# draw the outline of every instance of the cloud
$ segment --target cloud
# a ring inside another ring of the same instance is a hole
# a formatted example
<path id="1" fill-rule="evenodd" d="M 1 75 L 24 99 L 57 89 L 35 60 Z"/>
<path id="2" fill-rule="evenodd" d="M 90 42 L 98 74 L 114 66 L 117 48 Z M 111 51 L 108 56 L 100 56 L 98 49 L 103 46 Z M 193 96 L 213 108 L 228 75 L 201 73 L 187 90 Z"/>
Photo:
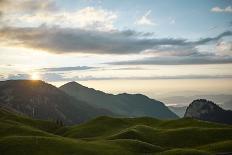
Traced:
<path id="1" fill-rule="evenodd" d="M 189 42 L 192 43 L 192 45 L 200 45 L 214 41 L 220 40 L 221 38 L 225 37 L 232 36 L 232 31 L 226 31 L 220 34 L 215 37 L 211 37 L 199 39 L 200 40 L 193 42 Z"/>
<path id="2" fill-rule="evenodd" d="M 38 74 L 41 81 L 42 80 L 50 82 L 53 81 L 51 82 L 64 81 L 69 81 L 73 80 L 69 78 L 65 78 L 62 74 L 56 73 L 41 73 L 43 74 Z M 24 73 L 21 73 L 17 74 L 10 74 L 6 77 L 2 78 L 2 80 L 29 80 L 31 79 L 31 75 L 29 74 Z"/>
<path id="3" fill-rule="evenodd" d="M 228 57 L 210 56 L 183 56 L 181 57 L 177 56 L 171 57 L 151 57 L 142 59 L 125 61 L 111 62 L 110 62 L 106 64 L 117 65 L 190 65 L 207 64 L 227 64 L 232 63 L 232 57 Z"/>
<path id="4" fill-rule="evenodd" d="M 115 30 L 114 23 L 117 18 L 117 14 L 114 12 L 102 9 L 97 9 L 93 7 L 87 7 L 77 10 L 69 11 L 59 9 L 54 0 L 23 0 L 19 1 L 9 0 L 1 0 L 0 7 L 1 22 L 7 25 L 12 25 L 22 27 L 26 25 L 30 25 L 30 27 L 36 27 L 43 24 L 50 26 L 69 27 L 75 28 L 75 27 L 88 29 L 92 29 L 104 31 Z"/>
<path id="5" fill-rule="evenodd" d="M 51 82 L 68 81 L 73 81 L 72 78 L 68 78 L 63 76 L 62 74 L 58 73 L 43 73 L 45 74 L 40 74 L 40 76 L 41 80 Z"/>
<path id="6" fill-rule="evenodd" d="M 41 26 L 39 27 L 29 27 L 25 28 L 13 27 L 8 27 L 0 28 L 0 37 L 1 43 L 9 44 L 9 46 L 23 46 L 29 48 L 38 49 L 58 54 L 65 53 L 82 53 L 105 54 L 137 54 L 149 50 L 160 49 L 160 47 L 181 47 L 185 48 L 187 47 L 191 47 L 190 50 L 194 49 L 196 45 L 197 46 L 206 44 L 211 42 L 215 42 L 220 39 L 224 37 L 232 35 L 232 31 L 227 31 L 222 33 L 215 37 L 207 38 L 200 39 L 196 41 L 187 41 L 186 39 L 166 38 L 155 38 L 148 33 L 142 33 L 134 31 L 126 30 L 128 31 L 102 31 L 88 30 L 76 28 L 67 28 L 53 27 Z"/>
<path id="7" fill-rule="evenodd" d="M 232 75 L 187 75 L 169 76 L 141 76 L 123 77 L 103 77 L 85 76 L 80 77 L 78 76 L 70 77 L 66 77 L 61 74 L 57 73 L 46 73 L 44 74 L 40 74 L 40 79 L 49 82 L 72 81 L 87 81 L 106 80 L 158 80 L 163 79 L 161 80 L 182 79 L 231 79 L 232 77 Z M 2 80 L 15 80 L 26 79 L 30 79 L 30 75 L 28 74 L 17 74 L 13 75 L 10 75 L 6 78 Z"/>
<path id="8" fill-rule="evenodd" d="M 157 24 L 155 23 L 151 20 L 149 16 L 150 16 L 151 10 L 148 10 L 144 15 L 135 22 L 135 24 L 145 26 L 153 26 Z"/>
<path id="9" fill-rule="evenodd" d="M 175 24 L 176 22 L 176 20 L 175 19 L 171 19 L 170 24 Z"/>
<path id="10" fill-rule="evenodd" d="M 38 12 L 34 15 L 28 14 L 18 17 L 17 16 L 17 21 L 27 24 L 38 26 L 38 25 L 45 24 L 49 26 L 54 26 L 74 28 L 80 28 L 93 30 L 106 31 L 113 30 L 115 29 L 114 24 L 114 23 L 117 18 L 117 14 L 113 12 L 101 9 L 97 9 L 93 7 L 87 7 L 82 9 L 70 12 L 66 11 L 62 11 L 56 12 L 49 14 L 45 12 Z"/>
<path id="11" fill-rule="evenodd" d="M 152 55 L 158 57 L 167 56 L 196 56 L 203 55 L 207 55 L 210 53 L 200 53 L 196 47 L 191 45 L 157 45 L 155 48 L 146 50 L 142 53 Z"/>
<path id="12" fill-rule="evenodd" d="M 68 71 L 83 70 L 87 70 L 96 68 L 97 67 L 82 66 L 77 66 L 73 67 L 61 67 L 49 68 L 45 68 L 39 69 L 39 71 L 48 72 L 64 71 Z"/>
<path id="13" fill-rule="evenodd" d="M 6 78 L 6 80 L 15 80 L 26 79 L 30 79 L 31 76 L 28 74 L 9 74 Z"/>
<path id="14" fill-rule="evenodd" d="M 232 41 L 227 41 L 229 42 L 225 41 L 222 41 L 218 43 L 217 42 L 216 49 L 218 55 L 232 56 Z"/>
<path id="15" fill-rule="evenodd" d="M 232 13 L 232 7 L 230 6 L 228 6 L 224 8 L 221 8 L 217 6 L 215 7 L 214 7 L 210 10 L 213 12 L 219 13 L 223 12 L 228 13 Z"/>
<path id="16" fill-rule="evenodd" d="M 55 2 L 52 0 L 0 0 L 0 10 L 6 14 L 10 14 L 15 13 L 19 14 L 26 13 L 31 13 L 31 14 L 41 11 L 39 12 L 45 11 L 43 12 L 48 12 L 57 10 L 57 6 Z"/>

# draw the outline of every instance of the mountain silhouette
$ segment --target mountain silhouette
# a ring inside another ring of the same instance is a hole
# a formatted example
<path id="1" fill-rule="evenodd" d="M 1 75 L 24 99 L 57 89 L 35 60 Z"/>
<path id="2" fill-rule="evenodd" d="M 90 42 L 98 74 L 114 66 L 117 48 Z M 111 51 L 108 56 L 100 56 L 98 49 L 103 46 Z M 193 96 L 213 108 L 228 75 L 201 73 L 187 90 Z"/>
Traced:
<path id="1" fill-rule="evenodd" d="M 0 81 L 0 106 L 17 112 L 22 113 L 37 119 L 60 121 L 62 121 L 67 124 L 73 124 L 82 122 L 101 115 L 114 115 L 110 111 L 102 109 L 97 108 L 83 101 L 78 100 L 73 98 L 54 86 L 39 80 L 38 81 L 24 80 L 10 80 L 6 81 Z"/>
<path id="2" fill-rule="evenodd" d="M 152 99 L 151 99 L 144 95 L 140 94 L 129 94 L 125 93 L 116 95 L 104 93 L 104 92 L 83 86 L 81 84 L 74 82 L 70 82 L 60 87 L 61 90 L 79 100 L 82 100 L 87 102 L 93 106 L 95 106 L 99 108 L 103 108 L 113 112 L 114 113 L 123 116 L 130 117 L 147 116 L 164 119 L 169 119 L 178 118 L 178 116 L 168 109 L 162 102 Z"/>
<path id="3" fill-rule="evenodd" d="M 206 121 L 215 122 L 219 123 L 232 124 L 232 111 L 228 110 L 225 110 L 220 107 L 216 104 L 211 101 L 209 101 L 205 99 L 197 99 L 199 100 L 194 100 L 188 107 L 185 113 L 185 116 L 183 117 L 189 117 L 198 119 Z"/>

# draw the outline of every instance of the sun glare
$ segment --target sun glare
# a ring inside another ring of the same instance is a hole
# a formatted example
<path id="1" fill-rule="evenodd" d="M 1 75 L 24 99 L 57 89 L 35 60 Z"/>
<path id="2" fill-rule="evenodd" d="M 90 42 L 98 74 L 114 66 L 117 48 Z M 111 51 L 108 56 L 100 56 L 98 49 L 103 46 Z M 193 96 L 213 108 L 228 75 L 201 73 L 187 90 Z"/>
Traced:
<path id="1" fill-rule="evenodd" d="M 31 76 L 31 80 L 39 80 L 40 78 L 38 74 L 37 73 L 33 73 Z"/>

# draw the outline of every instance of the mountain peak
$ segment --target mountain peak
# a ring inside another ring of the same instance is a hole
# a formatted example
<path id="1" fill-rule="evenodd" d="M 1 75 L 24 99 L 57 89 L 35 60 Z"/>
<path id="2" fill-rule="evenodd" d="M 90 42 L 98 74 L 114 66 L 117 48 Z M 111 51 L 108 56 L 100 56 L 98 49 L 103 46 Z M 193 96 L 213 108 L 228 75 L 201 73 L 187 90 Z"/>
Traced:
<path id="1" fill-rule="evenodd" d="M 38 119 L 44 119 L 61 120 L 65 123 L 69 124 L 78 123 L 82 122 L 100 115 L 112 115 L 112 112 L 103 109 L 99 109 L 83 101 L 78 100 L 68 95 L 56 87 L 43 81 L 39 80 L 33 81 L 35 80 L 11 80 L 7 81 L 0 81 L 0 107 L 4 107 L 32 117 Z"/>
<path id="2" fill-rule="evenodd" d="M 189 106 L 186 111 L 186 112 L 185 116 L 188 117 L 199 117 L 197 116 L 205 114 L 210 113 L 215 111 L 219 111 L 223 109 L 217 105 L 213 102 L 205 99 L 196 99 L 198 100 L 194 100 Z"/>
<path id="3" fill-rule="evenodd" d="M 196 118 L 197 119 L 209 121 L 222 123 L 231 124 L 232 124 L 232 119 L 229 118 L 232 118 L 232 111 L 222 109 L 222 108 L 213 102 L 205 99 L 198 99 L 196 100 L 195 100 L 190 104 L 186 110 L 184 117 Z"/>
<path id="4" fill-rule="evenodd" d="M 62 87 L 77 87 L 88 88 L 75 81 L 70 81 L 72 82 L 69 82 L 61 86 L 60 85 L 60 89 Z"/>

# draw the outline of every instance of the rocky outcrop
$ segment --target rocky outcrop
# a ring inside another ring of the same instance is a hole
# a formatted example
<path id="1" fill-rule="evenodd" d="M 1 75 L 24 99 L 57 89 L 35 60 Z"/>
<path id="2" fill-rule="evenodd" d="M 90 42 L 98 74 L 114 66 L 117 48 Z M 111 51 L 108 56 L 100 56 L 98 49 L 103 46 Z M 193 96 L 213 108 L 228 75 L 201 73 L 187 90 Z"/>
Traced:
<path id="1" fill-rule="evenodd" d="M 216 104 L 211 101 L 209 101 L 205 99 L 197 99 L 199 100 L 194 100 L 188 107 L 186 110 L 184 117 L 188 117 L 202 120 L 206 121 L 215 122 L 219 123 L 232 124 L 232 111 L 228 110 L 225 110 L 220 107 Z"/>

